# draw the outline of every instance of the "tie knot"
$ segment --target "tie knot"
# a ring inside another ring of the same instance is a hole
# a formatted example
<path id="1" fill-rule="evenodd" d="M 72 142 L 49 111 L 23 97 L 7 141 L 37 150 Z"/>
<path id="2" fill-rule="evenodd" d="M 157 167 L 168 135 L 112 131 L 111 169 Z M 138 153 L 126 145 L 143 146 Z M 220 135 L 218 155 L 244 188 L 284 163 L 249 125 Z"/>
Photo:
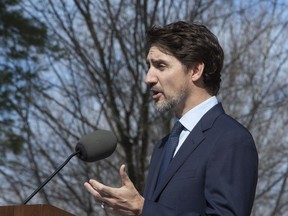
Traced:
<path id="1" fill-rule="evenodd" d="M 179 136 L 180 134 L 183 129 L 183 126 L 178 120 L 174 125 L 171 131 L 170 136 L 174 136 L 172 137 L 176 136 Z"/>

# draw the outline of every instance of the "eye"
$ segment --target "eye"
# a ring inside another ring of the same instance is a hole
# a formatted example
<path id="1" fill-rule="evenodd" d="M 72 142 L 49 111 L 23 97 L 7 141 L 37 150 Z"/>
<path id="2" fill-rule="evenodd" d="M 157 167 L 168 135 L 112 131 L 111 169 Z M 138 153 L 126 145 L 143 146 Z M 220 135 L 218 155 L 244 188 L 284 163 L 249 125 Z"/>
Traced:
<path id="1" fill-rule="evenodd" d="M 166 68 L 166 65 L 162 63 L 160 63 L 156 65 L 157 68 L 162 71 L 163 70 Z"/>

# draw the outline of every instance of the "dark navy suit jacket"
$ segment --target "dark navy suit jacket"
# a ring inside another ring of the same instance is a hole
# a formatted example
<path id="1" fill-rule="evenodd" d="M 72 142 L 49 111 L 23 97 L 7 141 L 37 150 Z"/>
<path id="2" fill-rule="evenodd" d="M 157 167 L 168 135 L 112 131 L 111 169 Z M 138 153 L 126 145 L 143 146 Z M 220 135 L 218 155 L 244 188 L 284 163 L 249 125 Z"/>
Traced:
<path id="1" fill-rule="evenodd" d="M 163 154 L 163 147 L 168 136 L 162 139 L 155 147 L 152 156 L 147 181 L 144 192 L 145 201 L 142 216 L 197 216 L 201 215 L 226 216 L 249 216 L 252 208 L 257 181 L 258 169 L 258 156 L 253 138 L 246 128 L 229 116 L 225 114 L 221 104 L 217 104 L 204 115 L 189 135 L 171 162 L 166 174 L 157 185 L 157 179 Z"/>

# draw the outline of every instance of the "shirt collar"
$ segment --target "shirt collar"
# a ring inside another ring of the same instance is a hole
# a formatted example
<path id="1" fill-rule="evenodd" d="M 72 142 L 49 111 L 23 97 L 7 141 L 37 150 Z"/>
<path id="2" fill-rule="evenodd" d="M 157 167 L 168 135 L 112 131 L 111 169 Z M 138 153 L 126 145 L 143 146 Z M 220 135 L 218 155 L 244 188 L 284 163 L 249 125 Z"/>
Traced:
<path id="1" fill-rule="evenodd" d="M 207 112 L 214 106 L 219 103 L 216 97 L 217 96 L 212 96 L 212 97 L 206 100 L 190 110 L 182 116 L 179 120 L 181 124 L 185 127 L 185 129 L 191 132 L 195 126 L 206 113 Z"/>

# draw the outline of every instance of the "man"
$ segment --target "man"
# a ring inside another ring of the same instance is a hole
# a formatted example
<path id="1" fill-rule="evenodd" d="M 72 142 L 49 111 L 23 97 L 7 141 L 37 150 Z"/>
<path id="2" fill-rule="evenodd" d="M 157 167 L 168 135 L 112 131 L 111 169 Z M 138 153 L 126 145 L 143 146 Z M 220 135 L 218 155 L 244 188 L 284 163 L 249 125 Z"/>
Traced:
<path id="1" fill-rule="evenodd" d="M 112 188 L 104 185 L 94 180 L 85 183 L 86 189 L 108 210 L 118 215 L 167 216 L 188 216 L 211 215 L 228 216 L 232 215 L 243 216 L 250 215 L 254 198 L 257 180 L 258 157 L 254 142 L 252 137 L 246 128 L 225 113 L 216 96 L 220 87 L 221 78 L 220 73 L 222 68 L 224 55 L 216 37 L 203 25 L 178 22 L 162 27 L 153 27 L 148 33 L 148 48 L 147 61 L 150 66 L 145 81 L 150 87 L 157 109 L 162 112 L 172 109 L 178 119 L 176 124 L 180 128 L 177 133 L 173 128 L 169 136 L 164 137 L 155 147 L 152 156 L 143 198 L 137 191 L 127 175 L 123 164 L 120 168 L 120 174 L 122 181 L 122 188 Z M 168 156 L 169 150 L 172 155 Z"/>

